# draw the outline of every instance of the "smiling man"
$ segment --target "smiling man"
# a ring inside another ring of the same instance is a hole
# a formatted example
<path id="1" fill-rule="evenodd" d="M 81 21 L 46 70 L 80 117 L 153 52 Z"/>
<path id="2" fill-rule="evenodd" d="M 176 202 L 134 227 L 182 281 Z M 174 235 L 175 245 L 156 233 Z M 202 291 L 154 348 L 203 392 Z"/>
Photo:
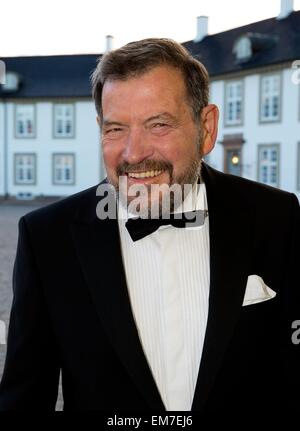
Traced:
<path id="1" fill-rule="evenodd" d="M 109 76 L 103 88 L 102 97 L 102 110 L 98 119 L 102 132 L 102 140 L 103 152 L 108 179 L 117 189 L 120 175 L 128 175 L 128 187 L 135 184 L 142 184 L 148 187 L 154 185 L 192 184 L 197 180 L 200 169 L 201 157 L 209 152 L 212 148 L 215 141 L 218 111 L 216 105 L 208 105 L 201 94 L 201 100 L 204 105 L 200 114 L 200 107 L 193 112 L 193 100 L 187 92 L 182 70 L 166 64 L 152 66 L 149 71 L 145 68 L 143 75 L 124 80 L 115 79 L 116 72 Z M 194 67 L 198 66 L 199 72 L 203 74 L 203 80 L 207 79 L 206 75 L 195 61 L 191 63 Z M 128 196 L 128 202 L 134 198 Z"/>
<path id="2" fill-rule="evenodd" d="M 172 43 L 168 41 L 170 52 L 165 52 L 155 45 L 155 41 L 148 40 L 138 45 L 132 44 L 127 45 L 129 52 L 136 50 L 136 58 L 131 58 L 131 64 L 127 65 L 123 57 L 118 59 L 118 52 L 113 53 L 102 62 L 94 74 L 94 94 L 99 115 L 97 119 L 102 131 L 102 140 L 103 154 L 109 182 L 118 190 L 119 179 L 121 175 L 128 175 L 127 186 L 142 184 L 150 189 L 150 185 L 175 185 L 194 184 L 199 175 L 202 156 L 211 151 L 215 142 L 217 130 L 218 108 L 213 104 L 208 105 L 208 75 L 203 66 L 191 57 L 188 62 L 184 48 L 171 50 Z M 146 52 L 151 48 L 152 43 L 153 53 Z M 127 196 L 128 203 L 134 198 Z M 126 47 L 122 55 L 126 55 Z M 105 85 L 100 88 L 102 81 Z M 166 187 L 164 192 L 170 191 Z"/>
<path id="3" fill-rule="evenodd" d="M 59 375 L 61 369 L 65 410 L 132 411 L 189 411 L 207 414 L 233 411 L 243 413 L 273 409 L 295 408 L 299 402 L 299 346 L 293 343 L 293 322 L 299 320 L 299 277 L 296 269 L 299 258 L 299 203 L 294 195 L 247 180 L 218 172 L 203 162 L 203 157 L 213 149 L 217 136 L 218 108 L 209 102 L 208 77 L 205 67 L 176 42 L 165 39 L 148 39 L 128 44 L 103 56 L 93 74 L 92 83 L 107 177 L 102 183 L 56 203 L 25 215 L 19 222 L 19 241 L 14 270 L 14 299 L 9 328 L 6 364 L 0 388 L 0 410 L 55 410 Z M 115 189 L 114 204 L 119 203 L 117 217 L 105 218 L 96 209 L 105 197 L 99 198 L 99 186 Z M 136 198 L 134 191 L 143 196 L 133 211 L 131 206 Z M 159 210 L 153 218 L 153 206 Z M 155 187 L 159 188 L 159 194 L 152 193 Z"/>

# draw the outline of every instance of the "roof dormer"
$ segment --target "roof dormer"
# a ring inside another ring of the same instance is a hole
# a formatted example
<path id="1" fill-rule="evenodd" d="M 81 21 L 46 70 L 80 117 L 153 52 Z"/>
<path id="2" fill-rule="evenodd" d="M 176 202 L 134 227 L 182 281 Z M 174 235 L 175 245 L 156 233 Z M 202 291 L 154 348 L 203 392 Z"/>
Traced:
<path id="1" fill-rule="evenodd" d="M 250 32 L 241 35 L 237 38 L 233 46 L 233 50 L 232 51 L 236 58 L 236 63 L 241 63 L 248 62 L 252 58 L 254 54 L 268 49 L 274 46 L 278 40 L 278 37 L 275 35 L 264 34 L 258 33 L 250 33 Z"/>
<path id="2" fill-rule="evenodd" d="M 251 58 L 252 54 L 252 49 L 251 40 L 248 35 L 241 35 L 235 42 L 233 48 L 233 53 L 235 54 L 237 62 L 243 62 L 247 61 Z"/>
<path id="3" fill-rule="evenodd" d="M 5 82 L 2 86 L 2 92 L 4 93 L 8 93 L 15 92 L 19 89 L 20 81 L 20 77 L 18 73 L 7 71 L 5 78 Z"/>

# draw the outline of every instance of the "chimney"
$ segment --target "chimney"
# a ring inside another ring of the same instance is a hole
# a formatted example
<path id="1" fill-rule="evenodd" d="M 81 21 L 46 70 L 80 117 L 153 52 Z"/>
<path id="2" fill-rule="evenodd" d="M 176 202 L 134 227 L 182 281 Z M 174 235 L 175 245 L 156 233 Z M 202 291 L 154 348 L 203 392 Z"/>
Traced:
<path id="1" fill-rule="evenodd" d="M 208 35 L 208 16 L 198 16 L 197 19 L 197 32 L 194 42 L 199 42 Z"/>
<path id="2" fill-rule="evenodd" d="M 113 45 L 114 37 L 111 35 L 107 35 L 106 38 L 106 47 L 105 52 L 108 52 L 112 50 L 113 49 Z"/>
<path id="3" fill-rule="evenodd" d="M 294 0 L 281 0 L 281 7 L 279 15 L 277 17 L 278 21 L 279 20 L 283 19 L 290 15 L 290 13 L 292 13 L 294 9 Z"/>

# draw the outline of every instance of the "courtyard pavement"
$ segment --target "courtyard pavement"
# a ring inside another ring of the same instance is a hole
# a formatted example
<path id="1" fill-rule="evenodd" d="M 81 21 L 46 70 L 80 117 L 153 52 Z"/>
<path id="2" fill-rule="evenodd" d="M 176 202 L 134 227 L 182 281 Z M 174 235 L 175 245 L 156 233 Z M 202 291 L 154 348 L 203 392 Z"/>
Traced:
<path id="1" fill-rule="evenodd" d="M 3 324 L 1 321 L 5 323 L 7 336 L 7 331 L 9 322 L 9 318 L 12 300 L 12 273 L 16 250 L 18 235 L 18 222 L 21 216 L 44 204 L 34 202 L 30 202 L 26 205 L 20 202 L 12 203 L 7 203 L 3 200 L 0 204 L 0 322 L 3 329 Z M 0 380 L 2 376 L 6 352 L 6 345 L 1 343 L 1 337 L 0 340 Z M 60 390 L 56 410 L 62 410 L 62 404 L 61 387 Z"/>

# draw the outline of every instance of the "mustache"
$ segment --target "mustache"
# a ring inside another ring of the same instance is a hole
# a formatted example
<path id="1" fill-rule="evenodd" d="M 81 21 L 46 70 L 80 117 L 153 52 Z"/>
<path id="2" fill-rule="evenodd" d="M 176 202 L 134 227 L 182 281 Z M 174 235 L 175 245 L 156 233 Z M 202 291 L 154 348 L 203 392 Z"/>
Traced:
<path id="1" fill-rule="evenodd" d="M 173 166 L 170 162 L 154 160 L 146 160 L 144 161 L 139 163 L 131 164 L 127 162 L 124 162 L 117 167 L 116 171 L 118 176 L 124 175 L 128 173 L 136 172 L 140 172 L 156 170 L 165 170 L 169 171 L 171 177 L 173 170 Z"/>

